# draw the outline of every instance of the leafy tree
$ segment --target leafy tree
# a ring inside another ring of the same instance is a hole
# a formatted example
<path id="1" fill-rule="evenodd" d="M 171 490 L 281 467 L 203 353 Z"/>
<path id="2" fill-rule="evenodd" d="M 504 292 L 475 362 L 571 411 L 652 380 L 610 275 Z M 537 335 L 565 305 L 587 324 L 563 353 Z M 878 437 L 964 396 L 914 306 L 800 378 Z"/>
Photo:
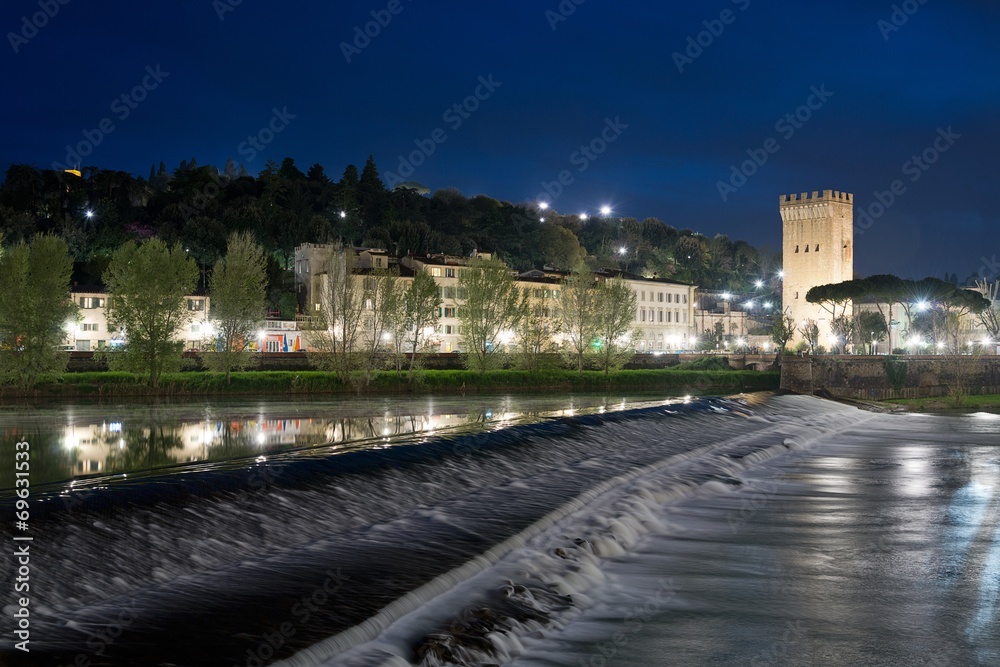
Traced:
<path id="1" fill-rule="evenodd" d="M 603 369 L 606 375 L 612 370 L 620 368 L 633 356 L 638 333 L 634 327 L 637 300 L 634 290 L 623 280 L 617 278 L 601 281 L 596 286 L 595 299 L 597 346 L 596 356 L 599 368 Z"/>
<path id="2" fill-rule="evenodd" d="M 410 357 L 408 373 L 412 379 L 416 358 L 416 354 L 424 349 L 431 334 L 434 330 L 438 320 L 438 314 L 441 303 L 441 298 L 438 292 L 436 283 L 433 278 L 425 269 L 416 273 L 404 296 L 405 327 L 409 334 Z"/>
<path id="3" fill-rule="evenodd" d="M 192 293 L 198 280 L 198 267 L 179 244 L 169 247 L 161 239 L 153 238 L 140 245 L 130 241 L 119 248 L 114 254 L 104 276 L 109 295 L 109 329 L 123 331 L 126 339 L 124 349 L 111 358 L 112 366 L 147 374 L 152 387 L 158 387 L 162 372 L 179 367 L 184 342 L 173 340 L 188 320 L 186 296 Z"/>
<path id="4" fill-rule="evenodd" d="M 466 362 L 468 367 L 482 372 L 500 365 L 507 338 L 512 337 L 528 307 L 527 297 L 518 287 L 510 269 L 499 259 L 485 259 L 478 257 L 471 260 L 459 276 L 459 290 L 464 295 L 459 313 L 466 350 Z"/>
<path id="5" fill-rule="evenodd" d="M 779 356 L 784 353 L 788 342 L 792 339 L 796 330 L 796 324 L 793 318 L 787 311 L 783 312 L 776 312 L 773 316 L 771 328 L 771 337 L 776 346 Z"/>
<path id="6" fill-rule="evenodd" d="M 566 338 L 566 358 L 575 364 L 579 373 L 584 369 L 586 357 L 593 353 L 593 343 L 597 336 L 597 299 L 594 276 L 590 272 L 578 267 L 563 282 L 561 287 L 559 316 L 560 330 Z"/>
<path id="7" fill-rule="evenodd" d="M 226 256 L 217 262 L 212 273 L 210 285 L 211 304 L 216 332 L 216 340 L 212 350 L 203 356 L 206 365 L 213 370 L 225 372 L 227 385 L 232 370 L 246 368 L 252 364 L 253 358 L 249 346 L 265 314 L 267 276 L 266 271 L 267 260 L 264 250 L 256 241 L 252 233 L 245 231 L 231 234 L 228 241 Z"/>
<path id="8" fill-rule="evenodd" d="M 863 346 L 868 348 L 869 354 L 874 354 L 874 344 L 885 340 L 888 332 L 886 321 L 882 313 L 874 311 L 861 311 L 855 319 L 856 342 Z"/>
<path id="9" fill-rule="evenodd" d="M 42 373 L 64 371 L 68 356 L 60 351 L 59 347 L 66 337 L 64 326 L 76 309 L 66 298 L 73 266 L 65 241 L 54 235 L 36 235 L 30 243 L 20 242 L 0 254 L 0 380 L 16 383 L 22 389 L 33 387 Z"/>

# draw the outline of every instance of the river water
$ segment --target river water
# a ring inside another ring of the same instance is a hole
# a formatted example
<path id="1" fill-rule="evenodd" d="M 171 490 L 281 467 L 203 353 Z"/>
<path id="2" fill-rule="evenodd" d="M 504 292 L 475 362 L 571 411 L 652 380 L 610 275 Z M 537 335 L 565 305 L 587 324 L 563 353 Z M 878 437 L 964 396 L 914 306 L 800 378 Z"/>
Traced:
<path id="1" fill-rule="evenodd" d="M 1000 415 L 878 415 L 807 396 L 751 397 L 742 400 L 702 399 L 636 404 L 618 397 L 545 401 L 488 399 L 503 408 L 444 433 L 412 428 L 386 435 L 381 420 L 358 441 L 283 451 L 240 450 L 237 457 L 177 464 L 146 476 L 106 471 L 41 489 L 32 506 L 32 654 L 14 653 L 8 632 L 1 641 L 10 664 L 153 665 L 547 665 L 997 665 L 1000 653 Z M 0 591 L 6 619 L 15 610 L 11 582 Z M 407 411 L 403 401 L 388 413 L 431 415 L 426 403 Z M 322 419 L 304 403 L 297 419 Z M 385 416 L 368 404 L 359 412 Z M 14 571 L 6 553 L 2 572 Z M 66 427 L 52 416 L 53 431 Z"/>

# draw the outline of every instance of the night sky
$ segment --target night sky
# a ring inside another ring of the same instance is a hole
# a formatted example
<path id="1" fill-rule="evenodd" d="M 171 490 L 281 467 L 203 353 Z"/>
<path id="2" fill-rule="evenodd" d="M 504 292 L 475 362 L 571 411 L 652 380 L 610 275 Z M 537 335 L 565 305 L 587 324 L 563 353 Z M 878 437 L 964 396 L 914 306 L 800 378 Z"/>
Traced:
<path id="1" fill-rule="evenodd" d="M 780 248 L 779 194 L 828 189 L 852 191 L 856 197 L 855 219 L 868 227 L 856 240 L 856 271 L 862 274 L 892 272 L 908 277 L 1000 271 L 1000 199 L 996 196 L 1000 142 L 1000 8 L 996 2 L 913 0 L 900 2 L 766 3 L 761 0 L 717 0 L 713 2 L 622 3 L 609 0 L 430 2 L 412 1 L 264 3 L 258 0 L 122 3 L 97 0 L 7 0 L 0 11 L 3 95 L 0 111 L 0 168 L 23 162 L 46 168 L 66 161 L 66 146 L 101 140 L 83 163 L 147 176 L 151 163 L 163 161 L 172 169 L 185 159 L 221 166 L 231 157 L 256 175 L 268 160 L 292 156 L 302 171 L 319 161 L 333 179 L 372 153 L 385 181 L 414 180 L 432 189 L 448 187 L 518 203 L 545 196 L 559 212 L 595 212 L 607 202 L 618 215 L 659 218 L 674 226 Z M 893 189 L 898 192 L 882 214 L 865 221 L 860 211 L 880 213 L 876 193 Z M 732 176 L 752 155 L 764 163 L 743 165 L 750 177 Z"/>

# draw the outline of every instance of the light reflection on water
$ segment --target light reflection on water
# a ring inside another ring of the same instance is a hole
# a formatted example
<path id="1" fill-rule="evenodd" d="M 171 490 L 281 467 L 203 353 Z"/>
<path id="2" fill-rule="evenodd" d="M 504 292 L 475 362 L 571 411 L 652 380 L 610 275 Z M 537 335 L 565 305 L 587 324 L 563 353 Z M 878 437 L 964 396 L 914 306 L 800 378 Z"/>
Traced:
<path id="1" fill-rule="evenodd" d="M 14 443 L 23 438 L 31 443 L 33 485 L 105 475 L 153 470 L 170 466 L 263 456 L 289 450 L 327 446 L 330 453 L 360 447 L 379 448 L 393 445 L 401 439 L 505 427 L 512 424 L 663 401 L 663 396 L 573 395 L 562 396 L 525 396 L 396 398 L 301 401 L 258 399 L 243 401 L 108 405 L 67 405 L 28 409 L 0 408 L 0 454 L 13 461 Z M 13 468 L 0 472 L 0 490 L 14 486 Z"/>

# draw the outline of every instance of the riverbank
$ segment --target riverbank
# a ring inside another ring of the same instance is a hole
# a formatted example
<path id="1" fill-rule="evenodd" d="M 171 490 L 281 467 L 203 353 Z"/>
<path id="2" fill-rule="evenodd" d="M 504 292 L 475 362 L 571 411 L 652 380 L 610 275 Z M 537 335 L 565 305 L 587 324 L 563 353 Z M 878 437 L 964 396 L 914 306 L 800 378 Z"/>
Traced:
<path id="1" fill-rule="evenodd" d="M 912 399 L 896 399 L 883 401 L 883 403 L 902 406 L 909 411 L 967 411 L 971 409 L 1000 412 L 1000 395 L 996 394 L 965 396 L 961 405 L 956 407 L 952 398 L 946 396 Z"/>
<path id="2" fill-rule="evenodd" d="M 331 373 L 316 371 L 251 371 L 232 373 L 230 383 L 226 383 L 224 374 L 208 372 L 188 372 L 164 374 L 158 388 L 151 387 L 144 376 L 119 372 L 68 373 L 46 379 L 28 392 L 10 386 L 0 387 L 0 398 L 31 399 L 144 396 L 333 395 L 339 394 L 486 393 L 517 391 L 545 392 L 552 391 L 596 391 L 609 389 L 664 390 L 679 395 L 729 394 L 746 392 L 776 390 L 780 381 L 779 372 L 741 371 L 704 371 L 656 369 L 614 371 L 606 375 L 599 371 L 546 370 L 542 371 L 497 370 L 484 373 L 464 370 L 421 371 L 413 382 L 394 372 L 376 373 L 367 385 L 360 375 L 345 383 Z"/>

